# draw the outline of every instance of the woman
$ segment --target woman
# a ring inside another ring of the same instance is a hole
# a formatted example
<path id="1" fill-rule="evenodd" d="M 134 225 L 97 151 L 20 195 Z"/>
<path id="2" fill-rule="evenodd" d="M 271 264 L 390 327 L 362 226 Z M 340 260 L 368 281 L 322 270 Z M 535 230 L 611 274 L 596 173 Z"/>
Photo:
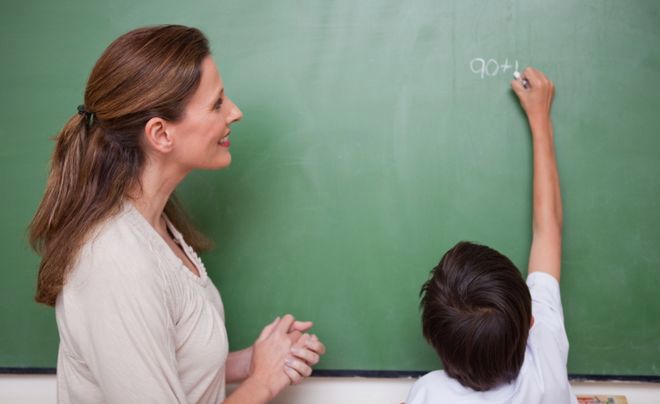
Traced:
<path id="1" fill-rule="evenodd" d="M 142 403 L 191 402 L 216 403 L 225 400 L 225 382 L 242 382 L 225 403 L 262 403 L 270 400 L 289 384 L 308 376 L 325 348 L 317 338 L 304 333 L 312 323 L 295 321 L 289 314 L 265 327 L 253 347 L 229 354 L 222 301 L 195 251 L 208 247 L 208 241 L 194 229 L 174 199 L 174 189 L 192 169 L 218 169 L 230 165 L 230 125 L 243 117 L 241 111 L 225 94 L 222 80 L 210 55 L 207 39 L 196 29 L 180 26 L 160 26 L 133 30 L 114 41 L 97 61 L 86 86 L 84 102 L 58 135 L 45 194 L 31 225 L 31 245 L 42 255 L 36 300 L 55 307 L 60 340 L 57 377 L 59 402 L 93 402 Z"/>

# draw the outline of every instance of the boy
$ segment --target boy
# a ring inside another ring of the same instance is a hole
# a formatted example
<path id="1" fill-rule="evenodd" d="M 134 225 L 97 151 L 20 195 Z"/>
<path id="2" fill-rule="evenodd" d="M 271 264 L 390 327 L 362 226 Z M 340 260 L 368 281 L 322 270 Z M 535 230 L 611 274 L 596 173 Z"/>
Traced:
<path id="1" fill-rule="evenodd" d="M 434 371 L 417 380 L 409 394 L 406 404 L 456 403 L 577 403 L 567 379 L 568 343 L 564 327 L 559 287 L 561 251 L 562 208 L 558 175 L 553 144 L 553 130 L 550 115 L 554 86 L 540 71 L 528 67 L 521 78 L 511 83 L 527 115 L 532 134 L 534 162 L 533 209 L 533 237 L 529 260 L 529 273 L 526 286 L 520 273 L 510 260 L 496 251 L 487 247 L 465 242 L 459 243 L 447 252 L 431 273 L 430 279 L 423 285 L 421 304 L 424 336 L 438 353 L 443 363 L 444 371 Z"/>

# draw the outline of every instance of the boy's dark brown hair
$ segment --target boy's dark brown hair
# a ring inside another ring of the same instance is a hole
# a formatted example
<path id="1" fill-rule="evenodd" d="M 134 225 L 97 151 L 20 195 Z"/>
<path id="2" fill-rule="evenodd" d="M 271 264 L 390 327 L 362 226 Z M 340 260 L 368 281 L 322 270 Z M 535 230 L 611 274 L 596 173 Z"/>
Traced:
<path id="1" fill-rule="evenodd" d="M 445 254 L 439 263 L 431 272 L 430 278 L 423 286 L 421 292 L 421 302 L 423 334 L 440 356 L 446 373 L 465 386 L 481 392 L 515 380 L 524 360 L 527 339 L 531 323 L 531 297 L 528 288 L 519 271 L 507 257 L 488 247 L 467 242 L 459 242 Z"/>

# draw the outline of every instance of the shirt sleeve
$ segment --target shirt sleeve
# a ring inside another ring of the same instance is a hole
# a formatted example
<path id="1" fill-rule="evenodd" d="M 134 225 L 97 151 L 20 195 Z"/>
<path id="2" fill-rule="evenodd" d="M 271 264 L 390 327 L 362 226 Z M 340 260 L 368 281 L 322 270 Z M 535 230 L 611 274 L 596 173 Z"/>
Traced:
<path id="1" fill-rule="evenodd" d="M 562 308 L 559 284 L 557 280 L 549 274 L 542 272 L 531 272 L 527 278 L 527 284 L 530 291 L 532 302 L 532 313 L 534 317 L 534 323 L 532 327 L 533 332 L 547 333 L 551 335 L 556 343 L 564 365 L 566 365 L 568 356 L 569 346 L 564 324 L 563 308 Z"/>
<path id="2" fill-rule="evenodd" d="M 159 271 L 157 259 L 144 257 L 144 253 L 109 251 L 91 253 L 78 269 L 83 275 L 69 288 L 65 297 L 66 313 L 66 323 L 70 335 L 76 335 L 75 350 L 89 368 L 106 401 L 110 403 L 182 403 L 187 400 L 177 373 L 173 322 L 168 308 L 166 284 Z"/>

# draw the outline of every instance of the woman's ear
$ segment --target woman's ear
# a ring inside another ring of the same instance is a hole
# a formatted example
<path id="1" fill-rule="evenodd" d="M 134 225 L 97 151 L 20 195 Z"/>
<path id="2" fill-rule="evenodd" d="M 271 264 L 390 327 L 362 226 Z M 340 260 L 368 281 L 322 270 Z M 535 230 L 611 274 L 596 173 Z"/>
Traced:
<path id="1" fill-rule="evenodd" d="M 174 148 L 174 140 L 167 130 L 167 121 L 159 117 L 153 117 L 145 125 L 145 136 L 147 147 L 161 153 L 168 153 Z"/>

